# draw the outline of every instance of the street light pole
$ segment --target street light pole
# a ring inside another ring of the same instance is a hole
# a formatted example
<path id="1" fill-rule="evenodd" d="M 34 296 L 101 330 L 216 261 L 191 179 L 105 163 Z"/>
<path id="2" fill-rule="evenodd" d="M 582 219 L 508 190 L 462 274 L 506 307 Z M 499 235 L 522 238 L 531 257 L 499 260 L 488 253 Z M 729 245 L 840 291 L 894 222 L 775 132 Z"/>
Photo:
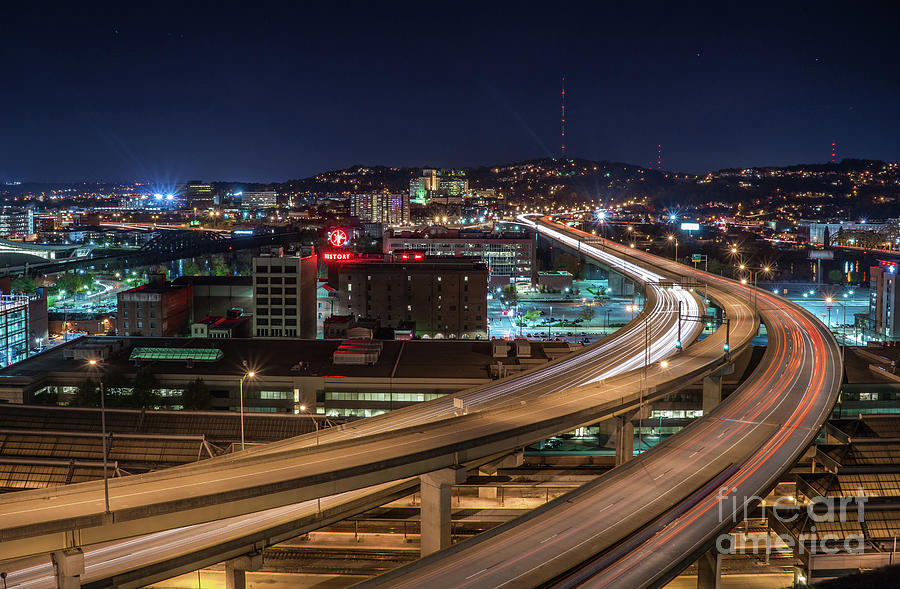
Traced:
<path id="1" fill-rule="evenodd" d="M 245 439 L 244 416 L 243 391 L 243 383 L 246 378 L 252 378 L 255 376 L 255 372 L 251 370 L 245 373 L 241 378 L 239 382 L 239 392 L 240 414 L 241 449 L 241 450 L 245 450 Z"/>
<path id="2" fill-rule="evenodd" d="M 101 375 L 100 377 L 98 372 L 98 379 L 101 398 L 101 427 L 102 443 L 104 486 L 105 514 L 110 514 L 109 492 L 108 483 L 108 460 L 107 456 L 108 452 L 105 418 L 105 392 Z M 99 365 L 97 359 L 90 359 L 89 365 L 96 368 Z"/>
<path id="3" fill-rule="evenodd" d="M 307 414 L 313 422 L 315 427 L 316 439 L 316 447 L 320 446 L 319 445 L 319 430 L 318 426 L 317 421 L 313 415 L 307 410 L 308 408 L 305 404 L 301 404 L 299 408 L 301 412 Z M 321 498 L 317 496 L 317 510 L 320 515 L 321 513 Z"/>

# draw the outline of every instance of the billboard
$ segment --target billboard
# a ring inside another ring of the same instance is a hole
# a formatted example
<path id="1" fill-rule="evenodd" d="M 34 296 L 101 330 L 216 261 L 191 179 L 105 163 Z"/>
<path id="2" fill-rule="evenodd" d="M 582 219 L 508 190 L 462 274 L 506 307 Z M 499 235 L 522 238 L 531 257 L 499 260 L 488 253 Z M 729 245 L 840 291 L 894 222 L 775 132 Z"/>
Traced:
<path id="1" fill-rule="evenodd" d="M 700 227 L 699 223 L 693 222 L 682 222 L 680 226 L 682 231 L 699 231 Z"/>

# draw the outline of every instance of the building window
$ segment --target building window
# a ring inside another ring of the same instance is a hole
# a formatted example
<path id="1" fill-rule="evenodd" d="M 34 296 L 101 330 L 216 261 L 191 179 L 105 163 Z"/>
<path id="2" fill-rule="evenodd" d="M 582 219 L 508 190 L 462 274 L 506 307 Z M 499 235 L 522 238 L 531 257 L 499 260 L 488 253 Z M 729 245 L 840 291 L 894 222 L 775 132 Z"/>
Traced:
<path id="1" fill-rule="evenodd" d="M 261 265 L 256 267 L 258 268 L 256 269 L 258 273 L 268 273 L 268 266 Z"/>

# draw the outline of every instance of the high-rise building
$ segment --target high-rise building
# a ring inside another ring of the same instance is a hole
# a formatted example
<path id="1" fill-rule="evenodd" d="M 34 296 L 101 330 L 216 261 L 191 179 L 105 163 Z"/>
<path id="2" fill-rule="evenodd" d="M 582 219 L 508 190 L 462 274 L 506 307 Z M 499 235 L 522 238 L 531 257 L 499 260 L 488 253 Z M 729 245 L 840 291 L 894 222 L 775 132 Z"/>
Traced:
<path id="1" fill-rule="evenodd" d="M 29 208 L 2 207 L 0 210 L 0 238 L 19 237 L 23 237 L 34 233 L 34 211 Z"/>
<path id="2" fill-rule="evenodd" d="M 189 323 L 192 298 L 192 285 L 174 285 L 168 282 L 163 275 L 150 275 L 150 283 L 117 294 L 117 328 L 120 335 L 163 337 L 180 335 L 185 332 Z"/>
<path id="3" fill-rule="evenodd" d="M 251 208 L 271 208 L 277 206 L 277 192 L 273 191 L 257 191 L 249 192 L 245 191 L 242 195 L 241 202 L 242 207 Z"/>
<path id="4" fill-rule="evenodd" d="M 364 222 L 382 223 L 390 225 L 410 225 L 410 204 L 409 195 L 403 194 L 372 193 L 370 194 L 352 194 L 350 200 L 350 214 Z"/>
<path id="5" fill-rule="evenodd" d="M 179 196 L 185 203 L 188 208 L 192 208 L 203 209 L 212 207 L 216 204 L 214 191 L 212 185 L 198 180 L 192 180 L 179 187 L 178 192 Z"/>
<path id="6" fill-rule="evenodd" d="M 31 347 L 45 344 L 48 339 L 48 330 L 46 298 L 26 295 L 13 295 L 0 295 L 0 366 L 6 366 L 27 358 Z"/>
<path id="7" fill-rule="evenodd" d="M 252 337 L 269 338 L 298 337 L 306 339 L 315 339 L 317 330 L 316 311 L 317 267 L 317 257 L 314 252 L 307 256 L 284 256 L 277 254 L 253 258 L 254 308 Z"/>
<path id="8" fill-rule="evenodd" d="M 900 317 L 898 317 L 898 305 L 900 305 L 900 291 L 897 287 L 898 270 L 900 266 L 896 261 L 883 260 L 879 266 L 870 267 L 870 306 L 868 326 L 872 331 L 873 339 L 879 340 L 892 341 L 900 340 Z"/>
<path id="9" fill-rule="evenodd" d="M 345 263 L 338 269 L 336 314 L 376 319 L 386 326 L 397 327 L 401 323 L 414 322 L 417 333 L 431 337 L 467 339 L 487 338 L 487 307 L 488 271 L 485 265 L 476 261 L 430 260 L 424 258 L 420 261 L 381 263 L 377 262 Z"/>
<path id="10" fill-rule="evenodd" d="M 450 197 L 462 199 L 468 192 L 468 180 L 461 171 L 449 170 L 423 169 L 422 175 L 417 178 L 413 178 L 410 183 L 410 198 L 419 203 L 425 203 L 431 199 L 441 197 L 445 198 Z"/>

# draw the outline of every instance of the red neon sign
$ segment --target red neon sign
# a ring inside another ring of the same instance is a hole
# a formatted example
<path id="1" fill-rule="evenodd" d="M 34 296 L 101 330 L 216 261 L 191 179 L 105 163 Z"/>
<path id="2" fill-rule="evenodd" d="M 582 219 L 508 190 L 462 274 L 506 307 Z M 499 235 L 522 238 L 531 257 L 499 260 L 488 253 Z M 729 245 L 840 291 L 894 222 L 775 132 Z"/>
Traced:
<path id="1" fill-rule="evenodd" d="M 325 261 L 347 261 L 351 259 L 352 254 L 349 252 L 326 252 L 322 254 Z"/>
<path id="2" fill-rule="evenodd" d="M 347 243 L 349 239 L 347 233 L 342 229 L 335 229 L 330 232 L 328 240 L 331 245 L 337 247 L 344 247 Z"/>

